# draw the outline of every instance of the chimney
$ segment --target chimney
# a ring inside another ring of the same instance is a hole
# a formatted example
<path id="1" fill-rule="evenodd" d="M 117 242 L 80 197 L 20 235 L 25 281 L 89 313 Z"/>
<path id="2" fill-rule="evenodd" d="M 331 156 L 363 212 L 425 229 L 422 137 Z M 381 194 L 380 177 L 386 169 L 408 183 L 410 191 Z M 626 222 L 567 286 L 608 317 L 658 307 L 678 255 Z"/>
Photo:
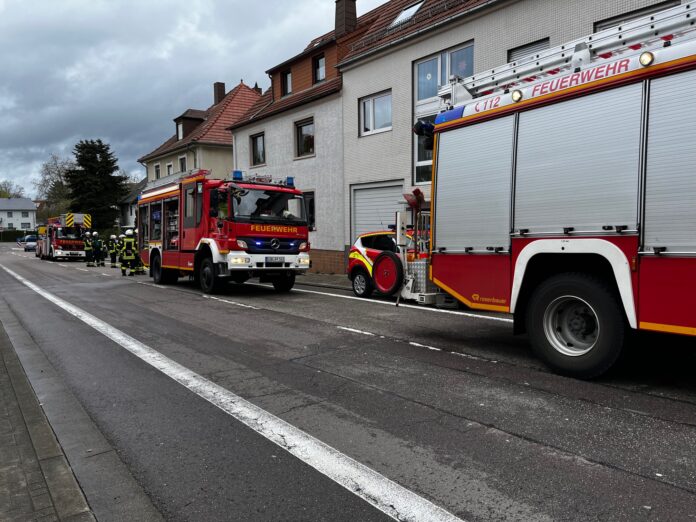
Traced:
<path id="1" fill-rule="evenodd" d="M 225 82 L 215 82 L 213 86 L 214 88 L 214 105 L 220 103 L 225 96 Z"/>
<path id="2" fill-rule="evenodd" d="M 335 35 L 337 39 L 344 35 L 352 32 L 356 29 L 357 23 L 356 4 L 356 0 L 336 0 L 335 25 Z"/>
<path id="3" fill-rule="evenodd" d="M 258 93 L 258 94 L 262 94 L 262 89 L 259 87 L 257 81 L 252 89 Z"/>

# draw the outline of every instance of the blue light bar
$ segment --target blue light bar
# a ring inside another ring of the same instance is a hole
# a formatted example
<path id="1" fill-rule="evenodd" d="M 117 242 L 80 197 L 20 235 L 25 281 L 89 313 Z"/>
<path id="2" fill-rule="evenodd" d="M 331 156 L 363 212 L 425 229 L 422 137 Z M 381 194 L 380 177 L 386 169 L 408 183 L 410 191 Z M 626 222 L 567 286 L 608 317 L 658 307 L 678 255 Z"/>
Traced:
<path id="1" fill-rule="evenodd" d="M 294 177 L 287 177 L 286 182 L 287 186 L 294 187 Z"/>
<path id="2" fill-rule="evenodd" d="M 239 170 L 234 170 L 232 173 L 232 177 L 233 181 L 243 181 L 243 172 Z"/>
<path id="3" fill-rule="evenodd" d="M 436 125 L 452 121 L 461 118 L 463 114 L 465 106 L 461 106 L 456 108 L 440 113 L 436 116 L 435 123 Z"/>

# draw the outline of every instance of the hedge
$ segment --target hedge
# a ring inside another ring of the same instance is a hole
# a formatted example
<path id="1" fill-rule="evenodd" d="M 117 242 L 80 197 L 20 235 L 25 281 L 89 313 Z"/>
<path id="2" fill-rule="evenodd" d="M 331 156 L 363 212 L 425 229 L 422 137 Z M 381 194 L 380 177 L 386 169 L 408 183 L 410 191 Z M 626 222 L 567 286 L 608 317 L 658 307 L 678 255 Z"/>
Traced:
<path id="1" fill-rule="evenodd" d="M 35 231 L 16 229 L 5 229 L 0 232 L 0 242 L 16 242 L 17 239 L 24 236 L 37 233 Z"/>

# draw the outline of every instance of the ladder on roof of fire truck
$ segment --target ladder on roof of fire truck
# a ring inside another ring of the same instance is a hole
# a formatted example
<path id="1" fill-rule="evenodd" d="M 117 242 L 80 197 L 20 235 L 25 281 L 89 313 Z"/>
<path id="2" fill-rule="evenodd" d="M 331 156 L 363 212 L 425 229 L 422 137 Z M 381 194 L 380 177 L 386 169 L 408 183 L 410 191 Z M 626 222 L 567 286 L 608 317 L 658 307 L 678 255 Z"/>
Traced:
<path id="1" fill-rule="evenodd" d="M 465 78 L 452 78 L 450 83 L 460 83 L 473 98 L 492 94 L 496 91 L 509 89 L 513 87 L 539 81 L 562 72 L 579 68 L 592 62 L 597 58 L 608 59 L 629 52 L 634 52 L 640 49 L 649 49 L 696 37 L 696 2 L 685 4 L 634 20 L 622 24 L 538 53 L 490 70 Z M 448 94 L 447 89 L 443 89 L 444 95 Z"/>

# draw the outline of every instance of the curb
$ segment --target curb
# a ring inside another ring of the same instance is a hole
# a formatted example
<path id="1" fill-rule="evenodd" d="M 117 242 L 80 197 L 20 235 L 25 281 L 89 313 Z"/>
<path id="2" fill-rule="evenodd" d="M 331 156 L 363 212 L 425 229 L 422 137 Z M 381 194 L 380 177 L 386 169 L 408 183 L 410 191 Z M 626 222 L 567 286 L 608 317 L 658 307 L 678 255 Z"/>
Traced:
<path id="1" fill-rule="evenodd" d="M 20 361 L 4 328 L 0 324 L 0 355 L 4 361 L 5 366 L 30 438 L 56 514 L 60 520 L 81 521 L 92 521 L 96 520 L 66 458 L 44 413 L 36 395 L 24 371 Z"/>

